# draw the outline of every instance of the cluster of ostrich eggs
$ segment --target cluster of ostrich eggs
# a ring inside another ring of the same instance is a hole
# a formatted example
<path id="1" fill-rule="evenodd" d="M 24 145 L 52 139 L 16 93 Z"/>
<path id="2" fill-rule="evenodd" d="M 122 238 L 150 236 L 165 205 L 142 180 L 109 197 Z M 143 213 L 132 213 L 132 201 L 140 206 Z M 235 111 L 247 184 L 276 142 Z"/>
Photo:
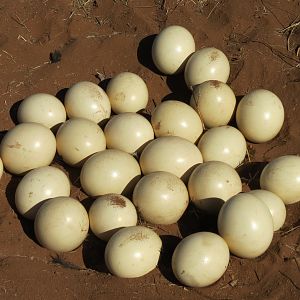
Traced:
<path id="1" fill-rule="evenodd" d="M 19 214 L 34 222 L 34 232 L 40 245 L 53 251 L 62 252 L 72 251 L 83 243 L 89 232 L 107 243 L 104 256 L 106 266 L 111 273 L 119 277 L 132 278 L 145 275 L 157 266 L 163 245 L 161 237 L 155 232 L 155 225 L 171 225 L 179 221 L 190 204 L 217 219 L 218 234 L 210 232 L 197 232 L 183 238 L 177 246 L 172 257 L 172 269 L 177 279 L 184 285 L 195 287 L 208 286 L 220 279 L 228 267 L 230 254 L 249 259 L 262 255 L 271 244 L 274 232 L 283 226 L 286 216 L 286 206 L 300 201 L 300 157 L 293 155 L 281 156 L 269 162 L 263 170 L 260 179 L 260 189 L 244 193 L 237 167 L 244 163 L 247 152 L 247 142 L 264 143 L 276 137 L 284 124 L 284 109 L 280 99 L 271 91 L 260 88 L 252 90 L 237 103 L 235 93 L 228 83 L 230 72 L 230 63 L 224 52 L 214 47 L 197 48 L 192 34 L 181 26 L 173 25 L 165 28 L 156 37 L 152 46 L 153 63 L 160 72 L 169 76 L 183 72 L 187 89 L 190 93 L 190 99 L 159 101 L 150 115 L 145 113 L 149 98 L 147 83 L 137 74 L 126 71 L 113 76 L 105 90 L 93 82 L 83 81 L 75 83 L 68 89 L 63 102 L 53 95 L 42 93 L 30 95 L 21 102 L 17 112 L 18 124 L 6 133 L 0 144 L 0 178 L 4 167 L 8 172 L 21 178 L 15 192 L 15 205 Z M 89 209 L 71 195 L 71 182 L 68 172 L 78 169 L 80 173 L 77 183 L 87 196 L 93 199 Z"/>

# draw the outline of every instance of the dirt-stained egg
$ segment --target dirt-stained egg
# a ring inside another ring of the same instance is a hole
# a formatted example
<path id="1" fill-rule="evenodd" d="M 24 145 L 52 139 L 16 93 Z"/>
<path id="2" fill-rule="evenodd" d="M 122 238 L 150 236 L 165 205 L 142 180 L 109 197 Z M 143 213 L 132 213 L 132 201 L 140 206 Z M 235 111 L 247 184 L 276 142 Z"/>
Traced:
<path id="1" fill-rule="evenodd" d="M 242 98 L 237 107 L 236 116 L 236 120 L 239 131 L 240 130 L 247 140 L 257 143 L 263 143 L 272 140 L 279 132 L 283 126 L 284 118 L 284 109 L 281 101 L 273 92 L 263 89 L 258 89 L 250 92 Z"/>
<path id="2" fill-rule="evenodd" d="M 161 72 L 165 74 L 170 75 L 177 73 L 183 70 L 187 61 L 189 57 L 195 50 L 195 42 L 193 37 L 191 33 L 185 28 L 181 26 L 176 25 L 172 25 L 164 28 L 155 38 L 152 47 L 152 58 L 155 65 Z"/>
<path id="3" fill-rule="evenodd" d="M 106 138 L 107 148 L 112 149 L 118 149 L 126 152 L 131 154 L 136 153 L 140 153 L 149 141 L 154 139 L 154 133 L 151 125 L 149 121 L 144 117 L 136 113 L 122 113 L 112 117 L 106 125 L 104 129 L 104 133 Z"/>
<path id="4" fill-rule="evenodd" d="M 210 128 L 220 126 L 227 125 L 233 116 L 236 103 L 236 98 L 234 93 L 230 87 L 227 84 L 217 80 L 209 80 L 193 87 L 193 91 L 192 95 L 190 99 L 190 105 L 196 110 L 204 124 L 206 128 Z"/>
<path id="5" fill-rule="evenodd" d="M 273 220 L 268 207 L 258 198 L 248 193 L 241 193 L 235 196 L 234 196 L 224 203 L 220 211 L 218 217 L 218 229 L 219 233 L 227 243 L 231 253 L 242 258 L 255 258 L 263 254 L 268 248 L 271 243 L 273 236 Z"/>
<path id="6" fill-rule="evenodd" d="M 300 201 L 300 157 L 296 155 L 285 155 L 274 159 L 269 163 L 265 167 L 262 172 L 260 178 L 260 185 L 261 189 L 265 189 L 279 196 L 286 205 L 295 203 Z"/>
<path id="7" fill-rule="evenodd" d="M 180 219 L 187 207 L 189 202 L 189 197 L 187 189 L 182 180 L 173 174 L 166 172 L 154 172 L 145 176 L 136 184 L 133 194 L 133 202 L 142 218 L 145 220 L 154 224 L 164 224 L 164 225 L 176 223 Z"/>
<path id="8" fill-rule="evenodd" d="M 92 82 L 86 81 L 81 81 L 83 82 L 78 82 L 71 86 L 66 93 L 64 103 L 67 114 L 69 118 L 83 118 L 88 119 L 96 123 L 99 123 L 109 118 L 111 114 L 111 105 L 108 97 L 104 90 L 96 84 Z"/>
<path id="9" fill-rule="evenodd" d="M 3 138 L 0 145 L 0 157 L 1 157 L 5 168 L 12 174 L 20 175 L 32 169 L 49 165 L 52 161 L 56 152 L 56 142 L 55 137 L 51 130 L 43 125 L 38 123 L 21 123 L 8 131 Z"/>
<path id="10" fill-rule="evenodd" d="M 119 230 L 109 240 L 105 249 L 105 262 L 107 267 L 112 274 L 124 278 L 136 278 L 145 275 L 151 271 L 157 266 L 160 255 L 162 244 L 160 237 L 152 230 L 146 227 L 140 226 L 131 226 Z"/>
<path id="11" fill-rule="evenodd" d="M 62 196 L 70 196 L 70 184 L 69 180 L 67 176 L 64 172 L 59 169 L 52 166 L 46 166 L 32 170 L 25 175 L 19 183 L 16 189 L 15 196 L 15 204 L 18 211 L 23 216 L 28 219 L 34 220 L 37 212 L 40 207 L 47 199 Z"/>
<path id="12" fill-rule="evenodd" d="M 34 227 L 35 235 L 39 243 L 46 248 L 58 252 L 68 252 L 73 250 L 80 246 L 87 236 L 89 228 L 89 220 L 87 212 L 84 207 L 79 201 L 69 197 L 57 197 L 48 200 L 41 206 L 37 213 L 34 223 Z"/>
<path id="13" fill-rule="evenodd" d="M 60 100 L 54 96 L 49 94 L 43 93 L 37 93 L 27 97 L 23 100 L 18 108 L 17 114 L 17 118 L 19 123 L 28 123 L 30 122 L 39 123 L 55 131 L 57 130 L 60 125 L 66 120 L 66 112 L 64 106 Z"/>
<path id="14" fill-rule="evenodd" d="M 134 73 L 128 72 L 122 72 L 112 78 L 109 82 L 106 91 L 110 101 L 112 110 L 117 114 L 121 113 L 130 112 L 137 112 L 147 107 L 148 99 L 148 89 L 145 82 L 141 77 Z"/>
<path id="15" fill-rule="evenodd" d="M 111 193 L 122 194 L 125 196 L 130 196 L 136 184 L 139 180 L 141 176 L 141 171 L 138 163 L 133 156 L 123 151 L 114 149 L 108 149 L 97 153 L 90 157 L 84 164 L 81 170 L 80 178 L 81 186 L 86 193 L 91 196 L 96 197 Z"/>
<path id="16" fill-rule="evenodd" d="M 164 171 L 172 173 L 183 180 L 186 183 L 192 171 L 198 164 L 203 162 L 202 156 L 197 146 L 183 138 L 172 136 L 164 136 L 156 139 L 148 144 L 143 151 L 140 158 L 140 164 L 142 171 L 144 175 L 154 172 L 159 171 Z"/>
<path id="17" fill-rule="evenodd" d="M 236 170 L 226 163 L 219 161 L 209 161 L 211 162 L 206 162 L 197 166 L 190 176 L 188 183 L 188 189 L 191 201 L 199 208 L 211 214 L 218 214 L 221 207 L 228 199 L 242 191 L 242 182 Z"/>
<path id="18" fill-rule="evenodd" d="M 198 146 L 203 157 L 203 162 L 212 161 L 221 161 L 226 163 L 235 168 L 241 164 L 246 156 L 247 148 L 246 140 L 240 131 L 235 128 L 231 126 L 221 126 L 207 130 L 201 137 L 199 141 Z"/>
<path id="19" fill-rule="evenodd" d="M 81 118 L 72 118 L 62 124 L 58 131 L 56 135 L 57 152 L 68 165 L 73 166 L 80 167 L 88 157 L 95 153 L 106 149 L 106 141 L 105 136 L 101 128 L 94 122 L 90 120 Z"/>
<path id="20" fill-rule="evenodd" d="M 220 279 L 225 272 L 229 263 L 230 253 L 227 245 L 223 238 L 214 233 L 208 232 L 197 232 L 184 238 L 176 247 L 172 257 L 172 270 L 177 279 L 184 285 L 192 287 L 205 287 L 210 285 Z"/>
<path id="21" fill-rule="evenodd" d="M 193 53 L 187 62 L 184 73 L 185 81 L 188 87 L 192 88 L 197 85 L 209 80 L 217 80 L 226 83 L 229 77 L 230 71 L 230 67 L 228 59 L 224 53 L 220 50 L 212 47 L 208 48 L 203 48 Z"/>
<path id="22" fill-rule="evenodd" d="M 165 101 L 158 104 L 152 113 L 151 119 L 151 123 L 155 133 L 155 137 L 170 136 L 178 136 L 186 139 L 193 143 L 195 143 L 199 138 L 203 131 L 203 127 L 202 122 L 199 116 L 192 107 L 182 102 L 173 100 L 168 100 L 170 101 Z"/>
<path id="23" fill-rule="evenodd" d="M 89 210 L 90 227 L 93 233 L 99 238 L 103 240 L 108 241 L 112 235 L 122 228 L 130 226 L 135 226 L 137 223 L 137 213 L 134 205 L 129 199 L 124 196 L 117 194 L 107 194 L 97 198 L 92 204 Z"/>

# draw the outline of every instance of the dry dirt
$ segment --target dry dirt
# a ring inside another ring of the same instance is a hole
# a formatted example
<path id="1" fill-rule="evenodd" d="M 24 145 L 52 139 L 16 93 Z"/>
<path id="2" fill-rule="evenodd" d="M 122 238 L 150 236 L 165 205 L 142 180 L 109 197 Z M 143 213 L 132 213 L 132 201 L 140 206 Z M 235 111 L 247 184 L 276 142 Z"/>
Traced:
<path id="1" fill-rule="evenodd" d="M 223 50 L 230 59 L 231 67 L 230 84 L 238 97 L 255 88 L 263 88 L 271 90 L 283 100 L 286 116 L 284 127 L 275 139 L 265 144 L 248 144 L 250 163 L 243 165 L 239 170 L 244 182 L 244 189 L 256 188 L 260 170 L 268 160 L 284 154 L 300 154 L 300 98 L 300 29 L 299 22 L 300 0 L 201 0 L 154 1 L 138 0 L 94 0 L 0 0 L 0 124 L 1 136 L 14 125 L 19 101 L 32 93 L 43 92 L 55 94 L 62 99 L 67 88 L 77 81 L 86 80 L 98 83 L 105 88 L 109 78 L 123 71 L 130 71 L 139 74 L 147 83 L 150 95 L 148 111 L 163 99 L 180 99 L 187 102 L 190 95 L 183 82 L 182 75 L 167 77 L 158 73 L 151 60 L 151 45 L 154 37 L 164 26 L 172 24 L 183 25 L 191 31 L 195 38 L 197 48 L 214 46 Z M 162 255 L 158 267 L 148 275 L 137 279 L 120 279 L 109 274 L 104 264 L 103 255 L 105 244 L 90 234 L 81 247 L 71 253 L 57 254 L 40 247 L 33 236 L 33 224 L 17 215 L 14 204 L 14 191 L 20 179 L 5 172 L 0 183 L 0 299 L 209 299 L 300 299 L 300 202 L 287 207 L 287 219 L 281 231 L 275 233 L 272 245 L 266 253 L 257 259 L 247 260 L 232 256 L 227 272 L 218 282 L 207 288 L 185 288 L 177 282 L 171 272 L 170 261 L 173 249 L 182 237 L 199 230 L 216 230 L 215 220 L 209 219 L 189 208 L 178 224 L 173 226 L 156 226 L 156 231 L 161 234 L 163 245 Z M 73 184 L 72 196 L 82 201 L 88 207 L 92 201 L 80 190 L 78 179 L 79 171 L 68 168 L 57 158 L 54 163 L 67 171 Z"/>

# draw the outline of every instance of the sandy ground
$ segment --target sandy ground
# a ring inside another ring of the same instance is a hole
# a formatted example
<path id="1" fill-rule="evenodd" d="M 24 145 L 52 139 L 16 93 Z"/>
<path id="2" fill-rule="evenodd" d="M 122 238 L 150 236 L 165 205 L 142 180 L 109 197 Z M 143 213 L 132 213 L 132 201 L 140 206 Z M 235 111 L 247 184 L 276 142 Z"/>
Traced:
<path id="1" fill-rule="evenodd" d="M 20 100 L 33 93 L 44 92 L 56 95 L 62 99 L 67 88 L 74 83 L 83 80 L 94 82 L 105 88 L 109 78 L 123 71 L 135 72 L 145 80 L 149 89 L 150 97 L 148 112 L 163 99 L 177 99 L 188 101 L 190 93 L 185 86 L 182 75 L 167 77 L 160 74 L 153 65 L 151 58 L 151 46 L 154 36 L 167 25 L 176 24 L 184 26 L 190 30 L 195 39 L 197 48 L 212 46 L 219 48 L 229 57 L 231 66 L 230 84 L 237 96 L 242 96 L 254 88 L 263 88 L 271 90 L 279 96 L 284 104 L 286 119 L 283 129 L 275 139 L 265 144 L 248 144 L 250 162 L 240 167 L 239 171 L 244 183 L 244 191 L 257 187 L 260 171 L 266 162 L 280 155 L 300 153 L 299 97 L 300 93 L 300 27 L 287 27 L 299 21 L 300 1 L 276 0 L 272 1 L 244 0 L 218 1 L 214 0 L 140 1 L 24 0 L 1 0 L 0 6 L 0 124 L 1 136 L 16 123 L 16 111 Z M 20 179 L 5 172 L 0 183 L 0 299 L 214 299 L 300 299 L 300 202 L 287 207 L 287 219 L 281 231 L 277 232 L 268 251 L 257 259 L 247 260 L 232 256 L 227 271 L 218 282 L 207 288 L 187 288 L 178 283 L 172 274 L 170 263 L 173 250 L 182 237 L 199 230 L 216 230 L 215 220 L 208 219 L 189 209 L 176 225 L 154 227 L 163 239 L 163 250 L 158 267 L 148 275 L 137 279 L 121 279 L 108 274 L 103 257 L 105 244 L 90 234 L 81 247 L 71 253 L 57 254 L 41 247 L 37 244 L 33 234 L 33 224 L 17 215 L 14 204 L 14 191 Z M 79 171 L 66 167 L 58 157 L 53 163 L 67 171 L 73 184 L 72 196 L 82 201 L 88 207 L 92 201 L 80 190 L 78 179 Z M 56 50 L 61 53 L 61 61 L 51 64 L 50 54 Z"/>

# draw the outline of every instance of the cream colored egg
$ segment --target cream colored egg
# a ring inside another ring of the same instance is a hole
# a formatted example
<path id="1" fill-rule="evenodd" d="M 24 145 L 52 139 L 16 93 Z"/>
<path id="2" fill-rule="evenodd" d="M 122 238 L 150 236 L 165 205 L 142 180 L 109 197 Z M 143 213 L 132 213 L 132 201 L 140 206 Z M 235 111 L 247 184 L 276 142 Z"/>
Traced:
<path id="1" fill-rule="evenodd" d="M 226 270 L 229 263 L 230 253 L 227 244 L 219 235 L 209 232 L 198 232 L 185 237 L 177 246 L 172 257 L 172 270 L 177 279 L 184 285 L 192 287 L 205 287 L 214 283 L 222 277 Z"/>
<path id="2" fill-rule="evenodd" d="M 140 158 L 140 164 L 143 174 L 146 175 L 153 172 L 160 171 L 164 171 L 169 172 L 175 175 L 180 178 L 186 183 L 192 171 L 198 164 L 203 162 L 202 156 L 198 148 L 194 144 L 190 142 L 185 139 L 178 137 L 169 136 L 158 138 L 148 144 L 143 151 Z"/>
<path id="3" fill-rule="evenodd" d="M 107 194 L 99 197 L 95 200 L 90 208 L 89 213 L 90 227 L 93 233 L 99 238 L 103 240 L 108 241 L 112 235 L 122 228 L 130 226 L 135 226 L 137 223 L 137 213 L 135 207 L 131 201 L 127 198 L 121 195 L 117 194 Z"/>
<path id="4" fill-rule="evenodd" d="M 0 146 L 0 157 L 1 157 L 5 168 L 12 174 L 20 175 L 32 169 L 49 165 L 52 161 L 56 152 L 56 142 L 55 137 L 49 128 L 37 123 L 21 123 L 8 131 L 2 140 Z"/>
<path id="5" fill-rule="evenodd" d="M 69 88 L 65 96 L 64 104 L 67 114 L 69 118 L 85 118 L 97 123 L 109 118 L 111 114 L 111 105 L 108 97 L 104 90 L 96 84 L 91 82 L 85 81 L 76 83 Z"/>
<path id="6" fill-rule="evenodd" d="M 235 168 L 240 165 L 243 161 L 246 155 L 247 147 L 246 141 L 244 137 L 240 131 L 233 127 L 229 126 L 221 126 L 219 127 L 211 128 L 203 134 L 199 141 L 198 146 L 202 154 L 204 162 L 211 161 L 221 161 L 226 163 Z"/>
<path id="7" fill-rule="evenodd" d="M 199 138 L 203 131 L 203 127 L 202 122 L 198 114 L 188 105 L 182 102 L 173 100 L 169 100 L 161 103 L 156 107 L 152 114 L 151 121 L 152 126 L 154 130 L 156 137 L 167 136 L 178 136 L 186 139 L 193 143 L 195 143 Z"/>
<path id="8" fill-rule="evenodd" d="M 286 205 L 295 203 L 300 201 L 300 157 L 295 155 L 286 155 L 277 158 L 271 161 L 263 170 L 260 179 L 260 184 L 261 188 L 269 191 L 279 196 Z"/>
<path id="9" fill-rule="evenodd" d="M 15 204 L 17 209 L 20 214 L 29 219 L 34 220 L 37 212 L 40 207 L 47 199 L 62 196 L 70 196 L 70 183 L 68 178 L 63 171 L 57 168 L 50 166 L 46 166 L 32 170 L 24 176 L 18 185 L 15 194 Z"/>
<path id="10" fill-rule="evenodd" d="M 242 191 L 242 185 L 241 180 L 237 172 L 228 164 L 218 161 L 209 161 L 211 162 L 206 162 L 196 167 L 189 179 L 188 185 L 188 189 L 191 201 L 199 208 L 211 214 L 217 214 L 225 201 Z"/>
<path id="11" fill-rule="evenodd" d="M 211 80 L 217 80 L 226 83 L 229 77 L 230 71 L 230 67 L 228 59 L 224 53 L 220 50 L 212 47 L 210 48 L 203 48 L 195 52 L 189 59 L 185 67 L 184 75 L 187 86 L 191 88 L 206 81 Z"/>
<path id="12" fill-rule="evenodd" d="M 279 132 L 282 127 L 284 120 L 284 109 L 281 100 L 273 93 L 267 90 L 262 89 L 258 89 L 252 91 L 241 99 L 237 107 L 236 118 L 237 125 L 239 129 L 243 134 L 247 140 L 257 143 L 264 143 L 274 138 Z"/>
<path id="13" fill-rule="evenodd" d="M 263 254 L 268 248 L 271 243 L 273 236 L 273 220 L 268 207 L 260 200 L 256 197 L 248 193 L 241 193 L 229 199 L 222 207 L 218 216 L 218 230 L 220 235 L 224 238 L 232 254 L 236 255 L 243 258 L 255 258 Z"/>
<path id="14" fill-rule="evenodd" d="M 134 278 L 143 276 L 153 270 L 157 266 L 160 255 L 162 244 L 160 237 L 151 229 L 141 226 L 132 226 L 121 229 L 110 238 L 105 249 L 105 262 L 107 267 L 111 273 L 119 277 L 128 278 Z"/>
<path id="15" fill-rule="evenodd" d="M 105 136 L 101 128 L 94 122 L 90 120 L 81 118 L 74 118 L 65 122 L 59 129 L 56 136 L 57 152 L 68 165 L 80 167 L 84 162 L 88 158 L 95 153 L 106 149 L 106 141 Z"/>
<path id="16" fill-rule="evenodd" d="M 89 222 L 88 215 L 83 205 L 79 201 L 69 197 L 56 197 L 45 202 L 38 211 L 34 223 L 34 227 L 35 235 L 39 243 L 46 248 L 58 252 L 68 252 L 73 250 L 80 246 L 88 234 L 89 226 Z"/>
<path id="17" fill-rule="evenodd" d="M 0 180 L 3 174 L 3 163 L 1 157 L 0 160 Z"/>
<path id="18" fill-rule="evenodd" d="M 138 163 L 133 156 L 125 152 L 114 149 L 108 149 L 95 154 L 86 161 L 83 166 L 81 171 L 80 178 L 81 185 L 84 191 L 89 195 L 94 197 L 112 193 L 122 194 L 128 196 L 130 196 L 136 184 L 139 180 L 141 176 L 141 171 Z"/>
<path id="19" fill-rule="evenodd" d="M 176 25 L 172 25 L 163 29 L 156 37 L 153 43 L 152 48 L 152 57 L 153 61 L 156 66 L 161 72 L 165 74 L 170 75 L 177 73 L 183 70 L 187 61 L 189 57 L 195 50 L 195 43 L 194 39 L 192 35 L 188 30 L 181 26 Z"/>
<path id="20" fill-rule="evenodd" d="M 148 99 L 148 89 L 144 81 L 141 77 L 136 74 L 129 72 L 124 72 L 118 74 L 109 81 L 106 91 L 110 101 L 112 109 L 116 114 L 127 112 L 137 112 L 147 107 Z"/>
<path id="21" fill-rule="evenodd" d="M 273 193 L 266 190 L 253 190 L 249 192 L 252 196 L 253 195 L 265 203 L 269 209 L 273 219 L 274 231 L 279 230 L 283 225 L 285 221 L 286 217 L 286 210 L 285 206 L 283 202 L 278 196 Z"/>
<path id="22" fill-rule="evenodd" d="M 118 149 L 126 152 L 132 154 L 136 152 L 140 153 L 145 146 L 149 141 L 154 139 L 154 133 L 151 125 L 149 121 L 144 117 L 136 113 L 123 113 L 118 115 L 113 116 L 108 122 L 105 127 L 104 132 L 106 139 L 107 144 L 107 148 Z"/>
<path id="23" fill-rule="evenodd" d="M 180 219 L 187 207 L 189 202 L 189 197 L 187 189 L 182 180 L 173 174 L 166 172 L 154 172 L 143 177 L 136 185 L 133 194 L 133 201 L 139 213 L 143 219 L 154 224 L 164 224 L 164 225 L 176 223 Z"/>
<path id="24" fill-rule="evenodd" d="M 230 87 L 225 83 L 215 80 L 209 80 L 193 87 L 193 93 L 190 99 L 190 105 L 196 110 L 204 124 L 206 128 L 210 128 L 225 125 L 227 125 L 233 116 L 236 103 L 236 98 L 234 93 Z"/>
<path id="25" fill-rule="evenodd" d="M 39 123 L 55 131 L 66 119 L 66 112 L 64 106 L 61 101 L 52 95 L 44 93 L 38 93 L 29 96 L 22 101 L 18 109 L 17 114 L 18 121 L 21 123 L 26 123 L 30 122 Z"/>

